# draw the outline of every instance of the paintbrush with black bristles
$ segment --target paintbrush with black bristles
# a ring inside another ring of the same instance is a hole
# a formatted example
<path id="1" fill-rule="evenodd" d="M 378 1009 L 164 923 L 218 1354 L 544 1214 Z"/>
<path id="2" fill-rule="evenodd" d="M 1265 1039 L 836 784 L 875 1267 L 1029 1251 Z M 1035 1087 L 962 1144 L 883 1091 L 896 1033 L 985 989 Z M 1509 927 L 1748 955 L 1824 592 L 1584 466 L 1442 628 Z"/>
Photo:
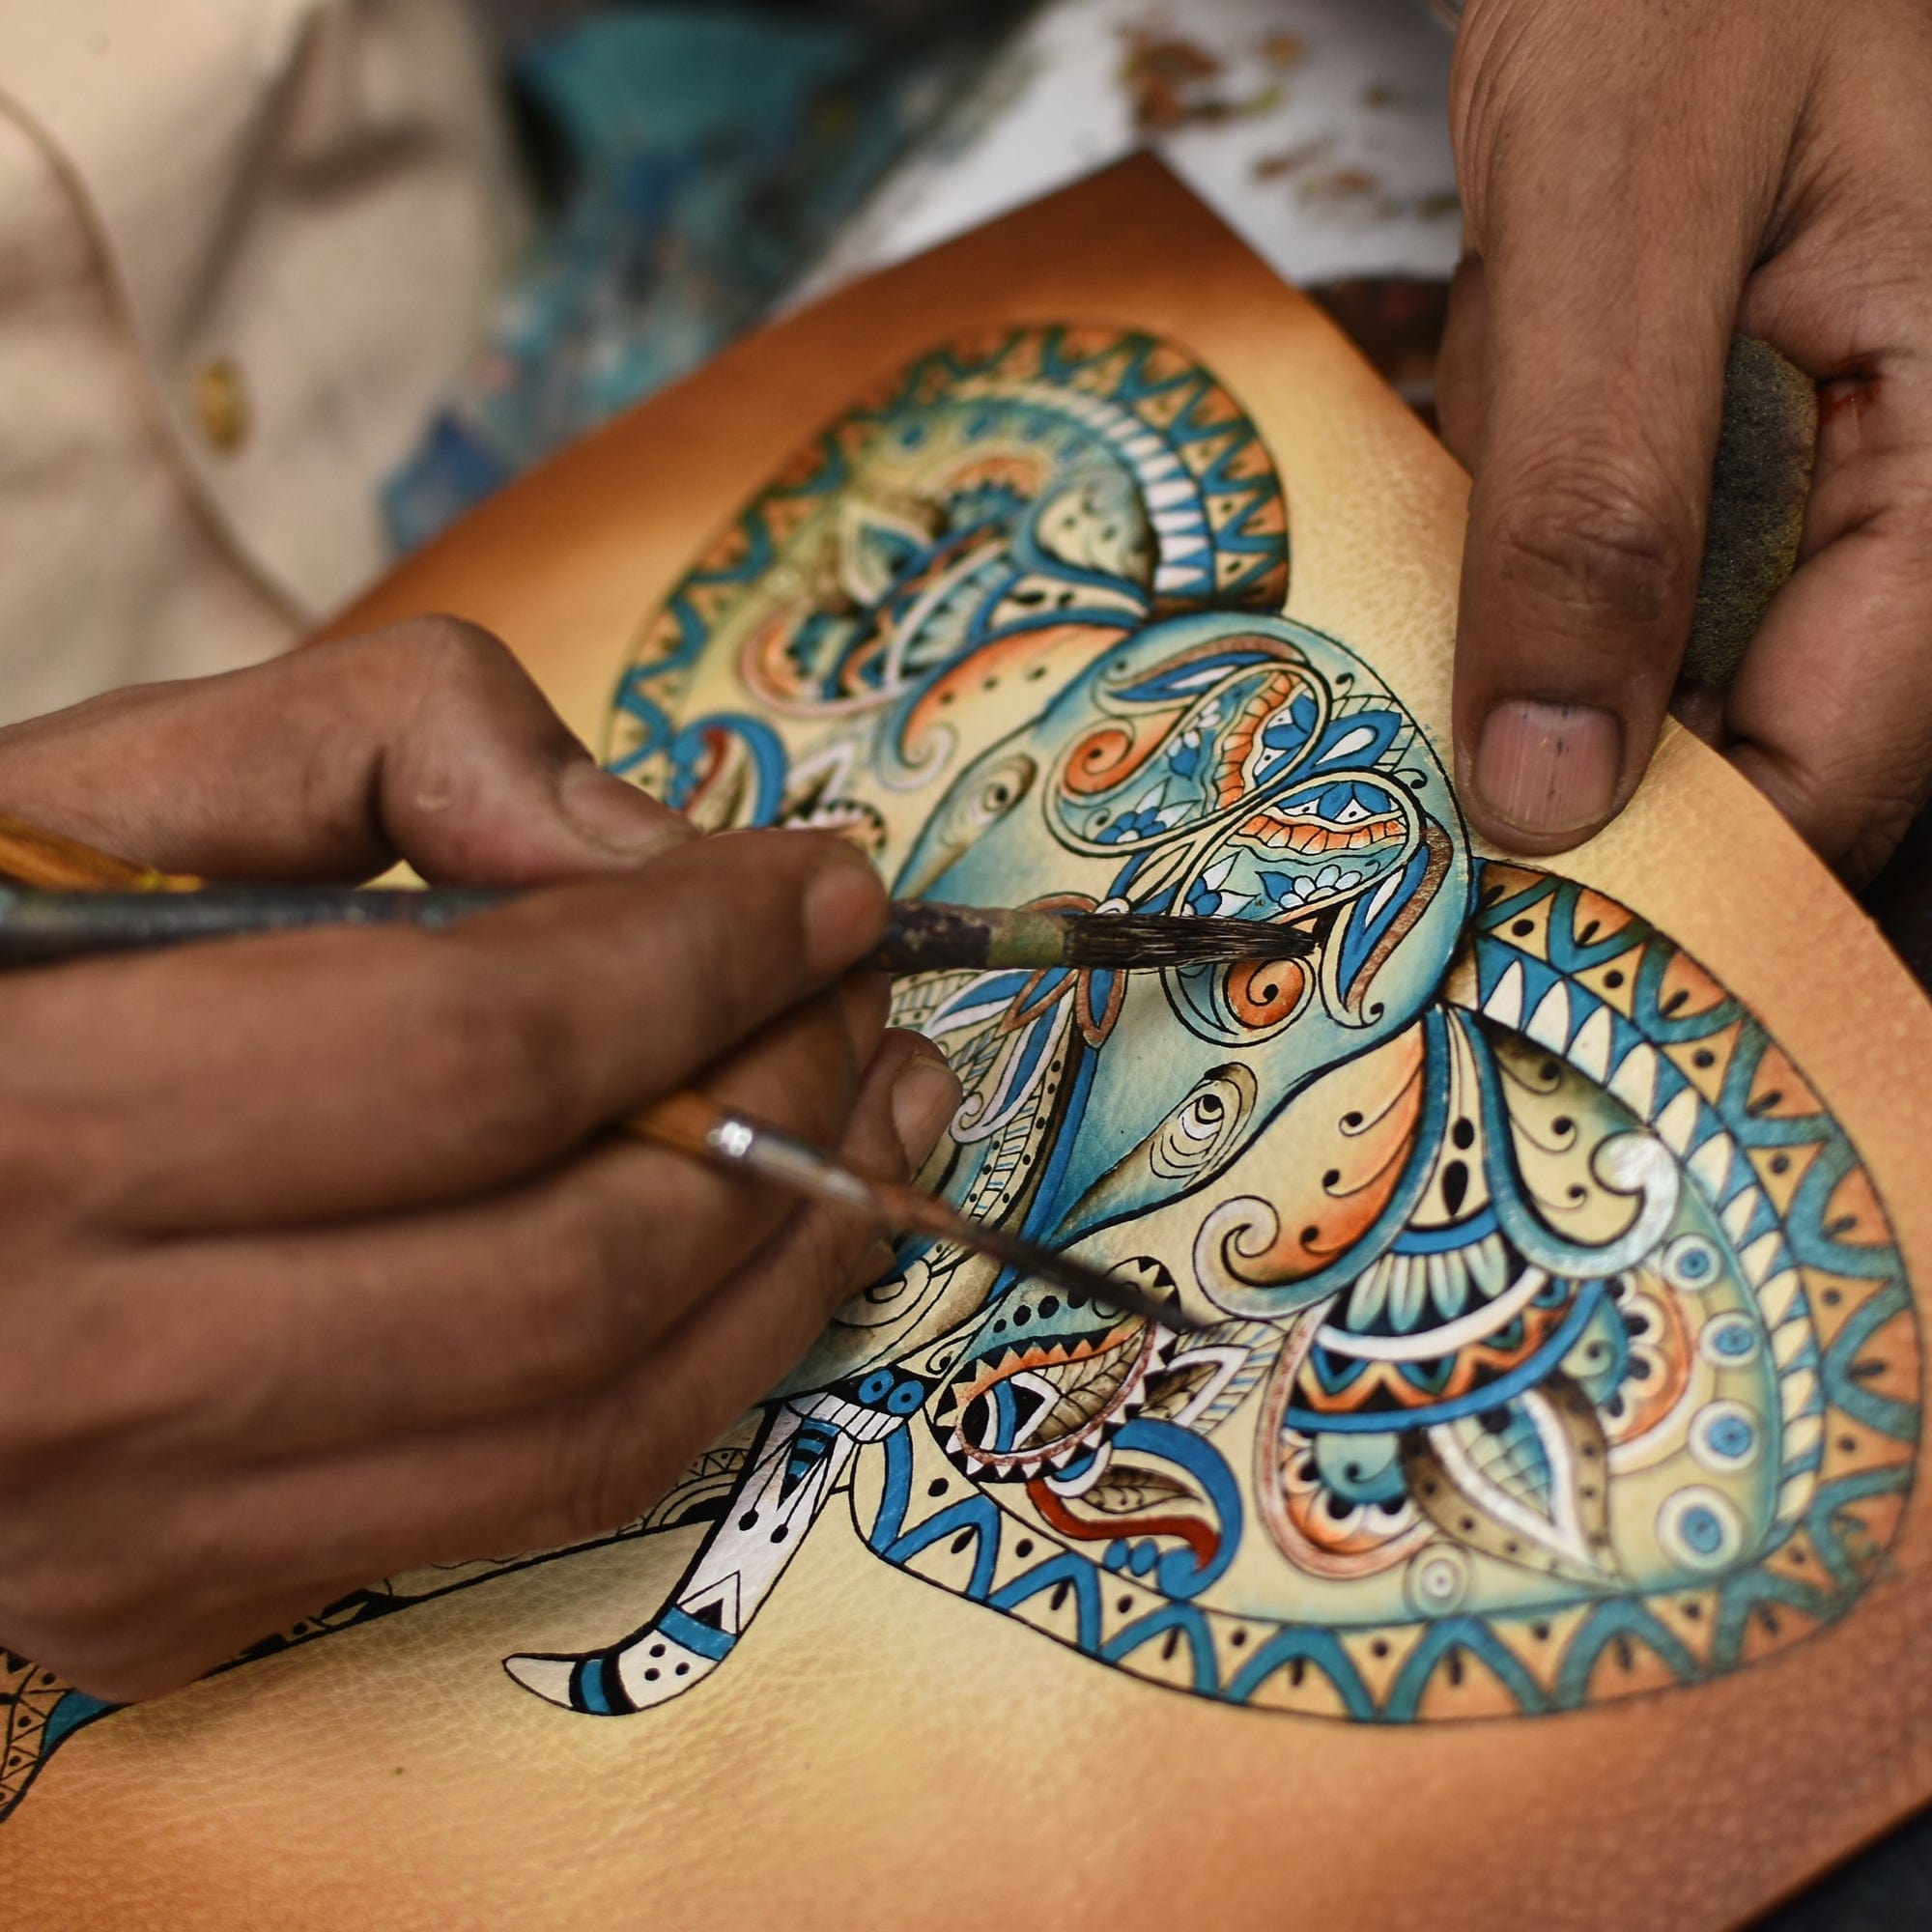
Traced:
<path id="1" fill-rule="evenodd" d="M 433 929 L 517 895 L 494 891 L 364 891 L 345 888 L 210 886 L 195 876 L 143 867 L 0 813 L 0 965 L 23 965 L 266 931 L 400 921 Z M 1060 1290 L 1070 1306 L 1116 1310 L 1184 1333 L 1205 1326 L 1202 1317 L 1094 1265 L 999 1228 L 971 1221 L 938 1198 L 911 1185 L 874 1180 L 780 1127 L 729 1109 L 698 1091 L 685 1089 L 616 1123 L 617 1130 L 761 1179 L 799 1195 L 859 1211 L 895 1230 L 932 1235 Z M 1179 925 L 1184 930 L 1232 926 L 1237 923 L 896 905 L 879 964 L 909 973 L 943 964 L 969 966 L 1124 966 L 1120 929 Z M 1246 957 L 1248 949 L 1215 951 L 1213 934 L 1200 957 Z M 1144 963 L 1179 963 L 1171 945 Z M 1256 925 L 1257 936 L 1282 930 Z"/>
<path id="2" fill-rule="evenodd" d="M 49 964 L 97 954 L 142 951 L 193 942 L 331 925 L 401 923 L 435 930 L 520 896 L 515 889 L 435 888 L 417 891 L 297 884 L 208 885 L 187 875 L 149 871 L 101 856 L 115 868 L 97 889 L 79 886 L 86 848 L 36 832 L 24 857 L 16 850 L 17 823 L 0 820 L 0 878 L 21 882 L 0 888 L 0 968 Z M 980 908 L 901 901 L 894 904 L 883 942 L 866 964 L 895 975 L 937 970 L 1051 969 L 1129 971 L 1306 956 L 1317 943 L 1308 929 L 1270 922 L 1022 908 Z"/>

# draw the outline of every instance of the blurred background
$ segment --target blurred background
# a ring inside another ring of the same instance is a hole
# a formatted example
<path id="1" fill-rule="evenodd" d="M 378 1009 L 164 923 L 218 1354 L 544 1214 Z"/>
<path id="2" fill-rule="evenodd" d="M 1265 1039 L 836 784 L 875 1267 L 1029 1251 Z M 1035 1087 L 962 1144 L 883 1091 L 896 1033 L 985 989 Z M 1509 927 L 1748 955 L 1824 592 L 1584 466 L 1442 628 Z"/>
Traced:
<path id="1" fill-rule="evenodd" d="M 220 669 L 284 649 L 402 556 L 548 454 L 673 380 L 761 321 L 1151 144 L 1274 267 L 1320 300 L 1426 420 L 1460 220 L 1444 115 L 1451 35 L 1427 0 L 0 0 L 0 724 L 137 678 Z M 1785 1932 L 1932 1925 L 1932 1826 L 1896 1833 L 1766 1923 Z M 1922 977 L 1932 977 L 1932 835 L 1924 820 L 1865 901 Z"/>
<path id="2" fill-rule="evenodd" d="M 486 346 L 440 405 L 410 458 L 384 482 L 384 512 L 392 548 L 407 551 L 532 460 L 676 376 L 762 317 L 950 237 L 1146 144 L 1152 144 L 1285 274 L 1313 290 L 1424 411 L 1460 226 L 1443 114 L 1449 36 L 1416 0 L 1061 0 L 957 7 L 929 0 L 799 0 L 792 5 L 591 5 L 585 0 L 482 0 L 537 210 L 531 242 L 493 305 Z"/>

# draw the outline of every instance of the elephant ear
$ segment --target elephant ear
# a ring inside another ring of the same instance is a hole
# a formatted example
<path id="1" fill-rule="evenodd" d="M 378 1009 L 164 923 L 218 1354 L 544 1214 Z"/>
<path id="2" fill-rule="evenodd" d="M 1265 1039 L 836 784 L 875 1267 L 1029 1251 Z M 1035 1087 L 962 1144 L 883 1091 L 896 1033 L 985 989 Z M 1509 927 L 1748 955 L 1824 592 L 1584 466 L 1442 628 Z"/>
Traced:
<path id="1" fill-rule="evenodd" d="M 1314 1577 L 1388 1577 L 1412 1613 L 1447 1620 L 1480 1607 L 1494 1642 L 1539 1675 L 1539 1695 L 1571 1702 L 1732 1668 L 1843 1613 L 1893 1537 L 1909 1488 L 1919 1415 L 1919 1341 L 1903 1262 L 1869 1177 L 1829 1109 L 1758 1020 L 1667 937 L 1622 906 L 1553 875 L 1491 863 L 1443 1006 L 1407 1034 L 1313 1088 L 1299 1104 L 1309 1151 L 1286 1195 L 1226 1203 L 1203 1223 L 1195 1255 L 1202 1285 L 1232 1315 L 1293 1318 L 1264 1404 L 1255 1481 L 1260 1516 L 1292 1566 Z"/>
<path id="2" fill-rule="evenodd" d="M 922 747 L 934 722 L 919 708 L 930 696 L 956 729 L 952 699 L 1023 674 L 1057 637 L 1097 651 L 1159 614 L 1210 610 L 1276 611 L 1287 598 L 1289 551 L 1284 493 L 1256 428 L 1218 382 L 1182 350 L 1145 334 L 1102 327 L 1027 326 L 948 344 L 925 355 L 833 423 L 754 497 L 679 582 L 636 643 L 616 695 L 606 760 L 710 826 L 771 822 L 791 810 L 790 757 L 814 752 L 826 728 L 891 713 Z M 924 753 L 886 744 L 877 756 L 923 769 Z M 940 689 L 969 660 L 976 669 L 971 687 Z"/>

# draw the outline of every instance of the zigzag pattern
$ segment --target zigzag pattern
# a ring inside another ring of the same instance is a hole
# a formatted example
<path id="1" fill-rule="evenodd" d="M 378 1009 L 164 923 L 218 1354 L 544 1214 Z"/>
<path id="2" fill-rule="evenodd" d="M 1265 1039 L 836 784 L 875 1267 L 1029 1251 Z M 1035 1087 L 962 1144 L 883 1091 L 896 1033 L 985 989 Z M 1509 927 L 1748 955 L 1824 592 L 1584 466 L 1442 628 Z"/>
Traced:
<path id="1" fill-rule="evenodd" d="M 1616 904 L 1558 877 L 1492 864 L 1482 873 L 1481 904 L 1447 996 L 1573 1065 L 1613 1094 L 1669 1146 L 1729 1236 L 1764 1316 L 1781 1393 L 1784 1445 L 1774 1536 L 1753 1562 L 1706 1586 L 1508 1616 L 1460 1616 L 1351 1629 L 1244 1617 L 1186 1602 L 1073 1549 L 980 1491 L 961 1494 L 930 1432 L 914 1427 L 887 1438 L 876 1487 L 855 1482 L 855 1511 L 871 1548 L 895 1564 L 1128 1673 L 1221 1701 L 1386 1722 L 1555 1711 L 1712 1677 L 1782 1648 L 1846 1613 L 1871 1577 L 1909 1492 L 1918 1427 L 1918 1347 L 1913 1304 L 1884 1216 L 1849 1141 L 1763 1027 L 1665 936 Z"/>
<path id="2" fill-rule="evenodd" d="M 874 446 L 904 424 L 907 413 L 944 397 L 1020 402 L 1087 429 L 1131 472 L 1153 526 L 1159 552 L 1153 589 L 1162 611 L 1215 608 L 1279 611 L 1287 593 L 1289 548 L 1283 496 L 1271 462 L 1253 423 L 1209 373 L 1175 347 L 1143 334 L 1056 325 L 1014 328 L 982 342 L 947 345 L 921 358 L 877 396 L 831 424 L 731 526 L 677 585 L 639 640 L 616 690 L 605 760 L 615 772 L 633 772 L 670 747 L 679 698 L 716 629 L 739 599 L 758 586 L 798 524 L 853 484 Z"/>

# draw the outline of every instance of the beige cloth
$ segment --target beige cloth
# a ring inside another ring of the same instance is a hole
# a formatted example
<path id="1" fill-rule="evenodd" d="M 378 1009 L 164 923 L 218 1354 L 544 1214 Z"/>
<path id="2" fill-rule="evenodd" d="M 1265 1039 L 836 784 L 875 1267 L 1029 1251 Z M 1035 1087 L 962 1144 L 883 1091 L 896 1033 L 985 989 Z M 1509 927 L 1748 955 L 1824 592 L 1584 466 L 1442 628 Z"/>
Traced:
<path id="1" fill-rule="evenodd" d="M 125 681 L 222 669 L 273 653 L 373 578 L 384 560 L 376 490 L 476 340 L 486 294 L 515 236 L 518 201 L 485 59 L 460 0 L 8 0 L 0 6 L 0 720 L 32 715 Z"/>

